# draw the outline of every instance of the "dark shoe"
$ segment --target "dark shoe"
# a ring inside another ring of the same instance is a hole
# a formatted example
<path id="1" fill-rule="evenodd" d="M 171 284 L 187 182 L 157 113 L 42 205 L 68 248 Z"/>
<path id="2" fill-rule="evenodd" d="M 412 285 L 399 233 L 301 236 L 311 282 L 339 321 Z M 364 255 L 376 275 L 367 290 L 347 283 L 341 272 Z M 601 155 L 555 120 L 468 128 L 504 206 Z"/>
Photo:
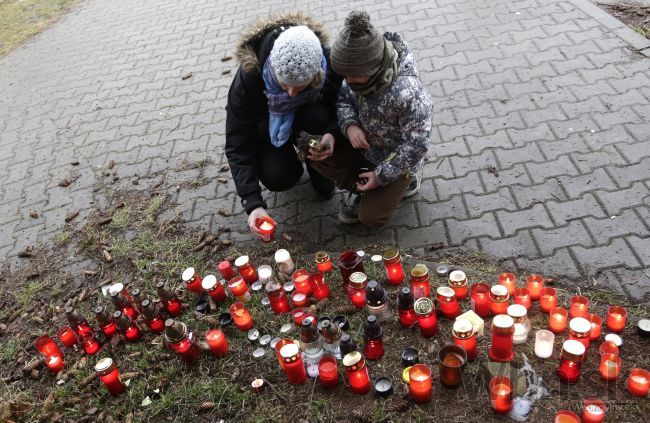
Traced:
<path id="1" fill-rule="evenodd" d="M 342 201 L 338 217 L 339 221 L 345 224 L 353 224 L 359 222 L 359 210 L 360 196 L 352 193 L 350 193 L 346 196 L 344 196 L 344 200 Z"/>
<path id="2" fill-rule="evenodd" d="M 421 178 L 419 172 L 418 172 L 413 179 L 407 188 L 403 196 L 403 198 L 409 198 L 415 195 L 419 192 L 421 185 Z"/>

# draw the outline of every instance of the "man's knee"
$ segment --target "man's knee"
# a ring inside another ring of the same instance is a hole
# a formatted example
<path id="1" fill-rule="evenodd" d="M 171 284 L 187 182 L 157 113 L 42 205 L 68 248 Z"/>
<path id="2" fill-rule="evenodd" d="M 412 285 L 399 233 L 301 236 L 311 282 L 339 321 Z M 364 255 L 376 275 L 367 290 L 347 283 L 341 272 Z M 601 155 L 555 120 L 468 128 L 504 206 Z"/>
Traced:
<path id="1" fill-rule="evenodd" d="M 360 207 L 359 214 L 359 218 L 360 222 L 366 226 L 373 228 L 379 228 L 385 225 L 390 219 L 391 215 L 384 212 L 382 213 L 378 213 L 377 210 L 371 210 L 367 207 Z"/>

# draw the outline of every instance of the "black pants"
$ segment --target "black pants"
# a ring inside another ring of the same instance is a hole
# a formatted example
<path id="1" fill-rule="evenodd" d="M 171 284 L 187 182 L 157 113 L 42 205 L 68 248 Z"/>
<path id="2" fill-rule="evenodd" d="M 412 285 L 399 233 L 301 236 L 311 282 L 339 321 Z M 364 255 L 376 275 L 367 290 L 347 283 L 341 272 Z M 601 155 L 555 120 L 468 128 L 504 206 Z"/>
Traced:
<path id="1" fill-rule="evenodd" d="M 270 191 L 280 192 L 288 190 L 297 184 L 304 171 L 303 164 L 298 158 L 294 146 L 294 141 L 301 130 L 314 135 L 323 135 L 332 119 L 326 107 L 318 103 L 303 106 L 297 110 L 290 139 L 281 147 L 276 147 L 270 142 L 268 117 L 258 123 L 258 138 L 260 142 L 257 166 L 258 177 L 261 183 Z M 326 194 L 334 188 L 334 184 L 314 170 L 307 161 L 306 167 L 316 191 L 321 194 Z M 336 133 L 331 135 L 338 137 Z"/>

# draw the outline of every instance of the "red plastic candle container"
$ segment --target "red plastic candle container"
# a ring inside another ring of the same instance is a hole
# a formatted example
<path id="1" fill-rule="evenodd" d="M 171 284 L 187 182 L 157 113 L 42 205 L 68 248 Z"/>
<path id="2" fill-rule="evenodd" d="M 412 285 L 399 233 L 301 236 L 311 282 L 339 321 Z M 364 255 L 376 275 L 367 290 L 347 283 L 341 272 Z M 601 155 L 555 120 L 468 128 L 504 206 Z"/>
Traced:
<path id="1" fill-rule="evenodd" d="M 530 309 L 532 300 L 528 288 L 520 287 L 515 289 L 514 294 L 514 304 L 519 304 L 524 306 L 528 310 Z"/>
<path id="2" fill-rule="evenodd" d="M 599 339 L 601 335 L 602 329 L 602 319 L 598 315 L 594 314 L 588 314 L 585 318 L 589 321 L 591 325 L 590 338 L 591 342 Z"/>
<path id="3" fill-rule="evenodd" d="M 581 423 L 581 420 L 579 416 L 573 412 L 568 410 L 559 410 L 556 414 L 554 419 L 554 423 Z"/>
<path id="4" fill-rule="evenodd" d="M 541 310 L 548 313 L 551 309 L 557 306 L 557 298 L 556 289 L 549 287 L 545 287 L 541 289 L 540 298 L 540 306 Z"/>
<path id="5" fill-rule="evenodd" d="M 263 216 L 263 217 L 256 219 L 256 226 L 261 234 L 261 238 L 262 242 L 269 242 L 273 241 L 275 232 L 276 222 L 269 216 Z"/>
<path id="6" fill-rule="evenodd" d="M 122 393 L 126 390 L 126 386 L 122 383 L 119 370 L 114 362 L 111 358 L 106 357 L 99 360 L 95 366 L 95 371 L 100 380 L 106 387 L 111 395 L 118 395 Z"/>
<path id="7" fill-rule="evenodd" d="M 541 291 L 544 286 L 544 278 L 539 275 L 533 274 L 527 278 L 527 288 L 529 292 L 531 300 L 535 301 L 540 299 Z"/>
<path id="8" fill-rule="evenodd" d="M 129 316 L 119 311 L 113 313 L 113 317 L 116 321 L 118 333 L 119 332 L 124 335 L 125 339 L 129 342 L 134 342 L 140 339 L 141 335 L 138 326 L 132 320 Z"/>
<path id="9" fill-rule="evenodd" d="M 281 355 L 280 352 L 282 348 L 283 347 L 288 344 L 292 344 L 293 343 L 297 345 L 296 341 L 286 338 L 282 338 L 276 344 L 274 348 L 276 353 L 276 356 L 279 362 L 281 368 L 284 369 L 284 363 Z"/>
<path id="10" fill-rule="evenodd" d="M 37 339 L 35 343 L 35 348 L 43 357 L 46 365 L 55 374 L 64 369 L 63 353 L 52 339 L 49 336 L 45 335 Z"/>
<path id="11" fill-rule="evenodd" d="M 215 303 L 219 303 L 224 302 L 227 298 L 227 294 L 222 282 L 217 280 L 216 275 L 206 275 L 201 284 L 203 290 L 205 290 Z"/>
<path id="12" fill-rule="evenodd" d="M 289 312 L 290 308 L 286 293 L 283 288 L 282 284 L 274 280 L 272 280 L 267 283 L 265 288 L 268 299 L 275 315 L 285 314 Z"/>
<path id="13" fill-rule="evenodd" d="M 346 290 L 348 286 L 349 282 L 350 275 L 356 272 L 364 272 L 363 260 L 356 252 L 352 251 L 343 251 L 340 255 L 338 265 L 342 278 L 343 285 Z"/>
<path id="14" fill-rule="evenodd" d="M 422 297 L 415 301 L 414 306 L 414 310 L 418 318 L 418 322 L 420 329 L 421 336 L 425 338 L 430 338 L 434 336 L 438 333 L 438 327 L 437 318 L 433 302 L 432 300 L 426 297 Z"/>
<path id="15" fill-rule="evenodd" d="M 304 293 L 308 298 L 312 293 L 312 289 L 309 282 L 310 277 L 308 271 L 304 269 L 298 269 L 293 273 L 292 278 L 295 288 L 295 292 L 300 292 Z"/>
<path id="16" fill-rule="evenodd" d="M 246 283 L 252 283 L 257 281 L 258 277 L 257 272 L 255 268 L 252 264 L 250 258 L 247 256 L 241 256 L 236 259 L 234 263 L 238 270 L 241 276 Z"/>
<path id="17" fill-rule="evenodd" d="M 331 356 L 325 356 L 320 359 L 318 364 L 319 374 L 319 378 L 321 385 L 325 388 L 335 388 L 338 384 L 338 372 L 337 361 L 335 357 Z"/>
<path id="18" fill-rule="evenodd" d="M 159 296 L 161 303 L 166 310 L 168 314 L 175 317 L 182 313 L 182 303 L 178 299 L 172 290 L 165 287 L 164 282 L 161 281 L 156 284 L 157 292 Z"/>
<path id="19" fill-rule="evenodd" d="M 490 288 L 489 301 L 490 311 L 492 315 L 498 315 L 507 313 L 507 309 L 509 305 L 509 295 L 506 287 L 501 285 L 495 285 Z"/>
<path id="20" fill-rule="evenodd" d="M 292 294 L 291 298 L 292 302 L 294 308 L 303 308 L 307 306 L 308 304 L 308 299 L 307 295 L 303 292 L 299 291 L 294 291 Z"/>
<path id="21" fill-rule="evenodd" d="M 354 272 L 349 276 L 349 280 L 347 292 L 349 298 L 351 302 L 355 308 L 360 309 L 364 308 L 366 304 L 366 298 L 367 276 L 362 272 Z"/>
<path id="22" fill-rule="evenodd" d="M 472 325 L 470 321 L 466 319 L 459 318 L 454 323 L 452 331 L 454 339 L 454 344 L 464 349 L 467 355 L 468 361 L 473 361 L 477 356 L 477 345 L 475 333 Z"/>
<path id="23" fill-rule="evenodd" d="M 328 253 L 324 251 L 318 251 L 315 255 L 315 260 L 317 267 L 318 271 L 325 273 L 332 271 L 332 265 L 330 257 Z"/>
<path id="24" fill-rule="evenodd" d="M 67 307 L 65 311 L 66 316 L 73 330 L 76 334 L 78 339 L 85 337 L 93 333 L 92 329 L 85 318 L 79 315 L 76 310 L 72 307 Z"/>
<path id="25" fill-rule="evenodd" d="M 242 331 L 247 331 L 251 329 L 254 324 L 253 320 L 244 303 L 240 302 L 236 302 L 230 306 L 230 313 L 237 328 Z"/>
<path id="26" fill-rule="evenodd" d="M 461 385 L 462 381 L 462 372 L 467 360 L 466 350 L 456 345 L 444 345 L 438 352 L 440 380 L 442 385 L 448 388 L 455 388 Z"/>
<path id="27" fill-rule="evenodd" d="M 235 298 L 240 302 L 246 303 L 250 301 L 251 295 L 246 282 L 242 276 L 236 276 L 228 282 L 228 287 Z"/>
<path id="28" fill-rule="evenodd" d="M 589 301 L 586 297 L 580 295 L 571 297 L 570 302 L 570 315 L 572 318 L 581 317 L 585 317 L 588 313 L 588 309 Z"/>
<path id="29" fill-rule="evenodd" d="M 193 334 L 184 323 L 176 321 L 172 319 L 167 319 L 165 322 L 165 332 L 164 336 L 166 345 L 180 357 L 185 362 L 190 364 L 195 362 L 200 358 L 202 351 L 197 344 Z"/>
<path id="30" fill-rule="evenodd" d="M 306 312 L 303 308 L 294 308 L 291 312 L 292 318 L 296 326 L 300 327 L 302 323 L 303 320 L 307 317 L 311 316 L 311 314 Z"/>
<path id="31" fill-rule="evenodd" d="M 194 267 L 189 267 L 183 271 L 182 276 L 182 280 L 185 284 L 188 291 L 196 293 L 200 293 L 203 289 L 201 285 L 202 280 L 200 276 L 196 273 Z"/>
<path id="32" fill-rule="evenodd" d="M 164 324 L 164 320 L 158 303 L 146 299 L 142 303 L 143 310 L 142 314 L 145 321 L 148 326 L 152 332 L 159 334 L 163 332 L 165 328 Z"/>
<path id="33" fill-rule="evenodd" d="M 402 284 L 405 278 L 404 272 L 399 251 L 397 248 L 387 248 L 383 253 L 382 257 L 386 270 L 388 278 L 390 285 L 398 285 Z"/>
<path id="34" fill-rule="evenodd" d="M 605 354 L 612 354 L 618 356 L 619 354 L 619 349 L 617 345 L 613 342 L 611 341 L 605 341 L 600 345 L 599 350 L 599 352 L 601 356 Z"/>
<path id="35" fill-rule="evenodd" d="M 627 387 L 629 392 L 636 397 L 643 398 L 647 396 L 650 388 L 650 373 L 646 370 L 639 368 L 633 368 L 630 373 L 628 380 Z"/>
<path id="36" fill-rule="evenodd" d="M 93 334 L 89 334 L 79 339 L 80 343 L 84 349 L 85 353 L 89 355 L 94 355 L 99 351 L 100 345 L 96 338 L 95 338 Z"/>
<path id="37" fill-rule="evenodd" d="M 604 402 L 598 399 L 594 398 L 590 398 L 584 400 L 584 406 L 582 418 L 582 423 L 599 423 L 603 422 L 605 418 L 606 406 Z"/>
<path id="38" fill-rule="evenodd" d="M 498 280 L 498 284 L 506 287 L 510 296 L 513 296 L 516 286 L 516 278 L 514 274 L 510 273 L 503 273 L 499 275 Z"/>
<path id="39" fill-rule="evenodd" d="M 509 378 L 504 376 L 496 376 L 491 379 L 489 384 L 490 398 L 492 407 L 497 414 L 506 414 L 513 408 L 513 399 L 512 384 Z"/>
<path id="40" fill-rule="evenodd" d="M 294 343 L 289 343 L 281 347 L 280 353 L 283 363 L 283 367 L 289 384 L 299 384 L 304 383 L 307 379 L 307 373 L 301 355 L 299 347 Z"/>
<path id="41" fill-rule="evenodd" d="M 404 327 L 408 327 L 409 328 L 416 324 L 419 320 L 418 316 L 415 312 L 414 307 L 414 298 L 410 288 L 406 287 L 402 287 L 398 295 L 398 302 L 397 306 L 400 324 Z"/>
<path id="42" fill-rule="evenodd" d="M 383 331 L 377 320 L 375 315 L 368 316 L 364 325 L 364 350 L 363 352 L 365 357 L 369 360 L 379 360 L 384 354 L 384 350 L 382 337 Z"/>
<path id="43" fill-rule="evenodd" d="M 566 309 L 559 307 L 553 307 L 549 312 L 549 329 L 556 334 L 563 333 L 566 329 L 568 322 L 568 312 Z"/>
<path id="44" fill-rule="evenodd" d="M 466 276 L 464 272 L 459 270 L 455 270 L 450 273 L 448 279 L 448 283 L 450 287 L 454 290 L 456 299 L 460 300 L 464 299 L 468 297 L 468 282 Z"/>
<path id="45" fill-rule="evenodd" d="M 309 285 L 311 286 L 312 294 L 316 299 L 321 300 L 330 297 L 330 290 L 328 285 L 325 280 L 323 272 L 316 272 L 309 275 Z"/>
<path id="46" fill-rule="evenodd" d="M 418 363 L 411 367 L 409 371 L 409 391 L 415 403 L 421 404 L 423 403 L 427 403 L 431 400 L 432 386 L 431 370 L 428 366 Z"/>
<path id="47" fill-rule="evenodd" d="M 627 313 L 624 307 L 617 306 L 612 306 L 608 308 L 606 324 L 609 330 L 616 333 L 620 333 L 624 329 L 626 322 Z"/>
<path id="48" fill-rule="evenodd" d="M 439 304 L 440 311 L 443 317 L 453 320 L 462 313 L 459 305 L 456 299 L 454 290 L 448 287 L 439 287 L 436 291 L 436 299 L 438 300 Z"/>
<path id="49" fill-rule="evenodd" d="M 601 355 L 601 359 L 599 367 L 599 373 L 602 379 L 608 381 L 613 381 L 619 378 L 621 366 L 621 361 L 617 354 L 606 353 Z"/>
<path id="50" fill-rule="evenodd" d="M 561 361 L 557 371 L 558 376 L 561 381 L 568 383 L 576 383 L 580 376 L 580 367 L 584 359 L 584 355 L 586 350 L 583 344 L 575 340 L 568 340 L 563 343 L 563 347 L 561 355 Z"/>
<path id="51" fill-rule="evenodd" d="M 224 333 L 218 329 L 208 331 L 205 335 L 206 341 L 211 350 L 212 354 L 218 357 L 223 357 L 228 353 L 229 349 L 229 345 Z"/>
<path id="52" fill-rule="evenodd" d="M 498 315 L 493 318 L 492 327 L 491 350 L 490 348 L 489 356 L 490 360 L 500 362 L 509 362 L 513 360 L 514 356 L 513 345 L 514 325 L 514 321 L 509 315 Z"/>
<path id="53" fill-rule="evenodd" d="M 371 385 L 369 376 L 365 361 L 365 360 L 359 351 L 354 351 L 345 355 L 342 361 L 345 368 L 349 384 L 352 391 L 357 394 L 366 394 L 371 389 Z"/>
<path id="54" fill-rule="evenodd" d="M 111 294 L 111 300 L 116 310 L 128 315 L 132 319 L 136 319 L 139 313 L 137 311 L 131 304 L 127 298 L 119 291 L 113 291 Z"/>
<path id="55" fill-rule="evenodd" d="M 576 340 L 580 342 L 584 345 L 585 349 L 588 349 L 590 345 L 590 341 L 591 323 L 584 318 L 577 317 L 579 318 L 574 318 L 569 321 L 569 340 Z"/>
<path id="56" fill-rule="evenodd" d="M 218 269 L 224 279 L 224 280 L 228 280 L 232 279 L 235 275 L 235 272 L 230 262 L 226 260 L 222 261 L 218 264 Z"/>
<path id="57" fill-rule="evenodd" d="M 63 346 L 67 347 L 73 347 L 77 342 L 76 334 L 71 327 L 67 326 L 60 328 L 57 332 L 57 337 Z"/>
<path id="58" fill-rule="evenodd" d="M 417 264 L 410 270 L 411 280 L 410 278 L 411 286 L 411 290 L 414 298 L 417 299 L 423 297 L 429 297 L 431 291 L 430 286 L 430 282 L 429 271 L 426 265 L 422 264 Z"/>
<path id="59" fill-rule="evenodd" d="M 472 285 L 470 290 L 471 294 L 471 308 L 479 317 L 484 318 L 489 316 L 490 310 L 489 304 L 489 300 L 490 286 L 483 282 Z"/>
<path id="60" fill-rule="evenodd" d="M 117 328 L 115 320 L 113 318 L 111 313 L 106 310 L 103 306 L 97 306 L 94 311 L 96 315 L 96 319 L 105 335 L 110 338 L 117 333 Z"/>

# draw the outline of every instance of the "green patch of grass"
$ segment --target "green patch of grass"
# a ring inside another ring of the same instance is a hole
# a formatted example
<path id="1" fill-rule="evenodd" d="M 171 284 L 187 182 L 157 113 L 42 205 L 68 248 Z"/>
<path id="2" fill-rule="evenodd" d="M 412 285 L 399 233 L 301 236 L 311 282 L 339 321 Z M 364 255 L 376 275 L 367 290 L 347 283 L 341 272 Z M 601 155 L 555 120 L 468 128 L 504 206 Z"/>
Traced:
<path id="1" fill-rule="evenodd" d="M 20 303 L 23 308 L 29 305 L 34 299 L 36 295 L 42 286 L 41 282 L 37 280 L 31 282 L 25 287 L 17 293 L 15 295 L 16 298 Z"/>
<path id="2" fill-rule="evenodd" d="M 152 198 L 147 207 L 145 211 L 146 217 L 145 224 L 151 225 L 155 223 L 155 218 L 159 211 L 160 206 L 165 202 L 165 196 L 161 195 L 157 195 Z"/>
<path id="3" fill-rule="evenodd" d="M 110 228 L 115 229 L 123 229 L 127 227 L 131 223 L 132 215 L 131 211 L 128 207 L 124 207 L 115 211 L 113 214 L 111 223 L 109 225 Z"/>
<path id="4" fill-rule="evenodd" d="M 645 37 L 650 39 L 650 27 L 646 26 L 632 26 L 632 29 Z"/>
<path id="5" fill-rule="evenodd" d="M 63 244 L 67 243 L 70 239 L 71 237 L 71 233 L 66 231 L 65 231 L 55 235 L 55 241 L 59 244 Z"/>
<path id="6" fill-rule="evenodd" d="M 13 339 L 10 339 L 0 344 L 0 361 L 5 362 L 12 362 L 20 349 L 20 345 L 18 341 Z"/>

